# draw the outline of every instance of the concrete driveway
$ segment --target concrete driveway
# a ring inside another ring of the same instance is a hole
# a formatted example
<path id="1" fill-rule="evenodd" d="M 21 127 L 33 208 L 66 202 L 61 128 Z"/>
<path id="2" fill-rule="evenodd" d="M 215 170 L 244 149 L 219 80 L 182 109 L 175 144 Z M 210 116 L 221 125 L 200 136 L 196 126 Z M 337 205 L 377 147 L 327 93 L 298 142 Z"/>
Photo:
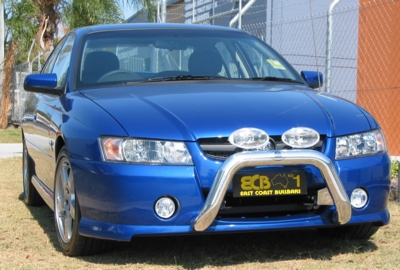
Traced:
<path id="1" fill-rule="evenodd" d="M 21 143 L 16 143 L 14 144 L 0 144 L 0 158 L 21 157 L 19 156 L 22 156 L 22 150 L 23 148 Z"/>

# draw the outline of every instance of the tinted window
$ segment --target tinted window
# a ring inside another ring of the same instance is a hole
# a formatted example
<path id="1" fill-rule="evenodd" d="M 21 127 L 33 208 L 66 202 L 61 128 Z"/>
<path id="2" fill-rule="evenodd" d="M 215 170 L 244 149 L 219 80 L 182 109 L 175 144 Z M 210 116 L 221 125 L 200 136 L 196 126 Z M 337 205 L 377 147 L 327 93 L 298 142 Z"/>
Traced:
<path id="1" fill-rule="evenodd" d="M 119 83 L 150 81 L 154 81 L 158 78 L 180 76 L 197 76 L 222 77 L 233 80 L 249 80 L 271 76 L 302 82 L 303 81 L 290 65 L 278 54 L 261 41 L 252 36 L 242 32 L 176 29 L 147 29 L 145 30 L 127 30 L 93 33 L 86 36 L 81 54 L 76 86 L 81 88 Z"/>
<path id="2" fill-rule="evenodd" d="M 60 52 L 57 57 L 53 67 L 52 72 L 53 73 L 57 74 L 57 87 L 62 87 L 65 83 L 66 80 L 69 67 L 71 55 L 74 39 L 74 35 L 70 35 L 64 44 Z"/>
<path id="3" fill-rule="evenodd" d="M 54 63 L 58 55 L 58 54 L 63 46 L 64 42 L 66 41 L 67 37 L 64 37 L 57 45 L 47 60 L 42 70 L 42 73 L 51 73 L 51 71 L 54 65 Z"/>

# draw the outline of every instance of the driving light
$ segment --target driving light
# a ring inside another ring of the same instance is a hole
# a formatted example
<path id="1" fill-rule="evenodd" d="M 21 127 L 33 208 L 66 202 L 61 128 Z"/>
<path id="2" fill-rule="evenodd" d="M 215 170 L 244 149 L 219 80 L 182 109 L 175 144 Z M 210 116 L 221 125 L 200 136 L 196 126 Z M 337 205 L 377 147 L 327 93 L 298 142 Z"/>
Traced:
<path id="1" fill-rule="evenodd" d="M 268 134 L 264 131 L 256 128 L 243 128 L 235 131 L 229 136 L 228 141 L 232 144 L 243 149 L 257 149 L 261 148 L 269 143 L 269 138 Z"/>
<path id="2" fill-rule="evenodd" d="M 163 197 L 156 201 L 154 208 L 155 208 L 155 212 L 160 218 L 167 219 L 173 216 L 177 208 L 175 203 L 174 200 L 168 197 Z"/>
<path id="3" fill-rule="evenodd" d="M 320 136 L 318 132 L 313 129 L 305 127 L 297 127 L 289 130 L 285 132 L 282 136 L 282 141 L 287 145 L 294 148 L 307 148 L 311 147 L 315 145 L 319 142 L 320 138 Z"/>
<path id="4" fill-rule="evenodd" d="M 386 144 L 381 130 L 375 130 L 368 132 L 340 137 L 336 138 L 336 159 L 342 159 L 360 156 L 371 155 L 379 153 L 386 151 Z"/>
<path id="5" fill-rule="evenodd" d="M 184 143 L 182 142 L 152 140 L 115 138 L 109 137 L 100 138 L 100 143 L 102 148 L 104 160 L 109 161 L 122 161 L 134 163 L 166 164 L 177 165 L 193 165 L 192 158 Z"/>
<path id="6" fill-rule="evenodd" d="M 366 191 L 365 190 L 360 188 L 355 188 L 357 189 L 354 189 L 351 195 L 350 202 L 353 207 L 358 209 L 364 207 L 367 203 L 368 199 L 368 195 Z"/>

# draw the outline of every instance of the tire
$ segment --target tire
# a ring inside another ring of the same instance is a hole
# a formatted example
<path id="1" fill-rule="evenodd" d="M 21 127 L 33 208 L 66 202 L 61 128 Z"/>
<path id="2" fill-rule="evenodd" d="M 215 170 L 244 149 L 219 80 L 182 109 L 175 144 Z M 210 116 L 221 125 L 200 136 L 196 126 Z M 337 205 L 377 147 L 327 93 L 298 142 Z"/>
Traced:
<path id="1" fill-rule="evenodd" d="M 34 166 L 33 165 L 33 161 L 29 155 L 25 143 L 23 143 L 23 162 L 22 166 L 23 184 L 23 197 L 24 201 L 27 205 L 34 206 L 40 206 L 44 204 L 43 200 L 34 186 L 33 187 L 32 180 Z"/>
<path id="2" fill-rule="evenodd" d="M 92 255 L 103 252 L 106 248 L 107 244 L 106 240 L 95 239 L 81 236 L 78 231 L 81 216 L 79 204 L 75 191 L 75 184 L 68 154 L 66 147 L 63 147 L 58 155 L 54 186 L 54 213 L 55 227 L 58 241 L 64 254 L 68 256 L 79 256 Z"/>
<path id="3" fill-rule="evenodd" d="M 325 229 L 327 228 L 319 229 L 318 230 L 319 232 L 325 235 L 336 238 L 345 239 L 368 239 L 372 236 L 378 231 L 379 227 L 371 223 L 367 223 L 363 224 L 347 226 Z"/>

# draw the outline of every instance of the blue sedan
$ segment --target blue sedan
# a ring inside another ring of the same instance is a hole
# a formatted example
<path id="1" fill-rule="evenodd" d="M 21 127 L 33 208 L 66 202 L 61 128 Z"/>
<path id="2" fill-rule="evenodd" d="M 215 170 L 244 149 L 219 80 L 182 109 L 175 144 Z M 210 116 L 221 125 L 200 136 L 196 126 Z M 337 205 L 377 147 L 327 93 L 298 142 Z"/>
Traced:
<path id="1" fill-rule="evenodd" d="M 365 239 L 373 235 L 379 227 L 389 223 L 390 217 L 387 207 L 390 182 L 390 162 L 382 130 L 379 125 L 369 113 L 355 104 L 317 90 L 322 84 L 322 73 L 311 71 L 296 72 L 290 64 L 271 48 L 246 32 L 230 28 L 182 24 L 123 24 L 85 27 L 71 31 L 59 43 L 47 60 L 41 73 L 26 76 L 24 89 L 29 92 L 22 124 L 23 138 L 23 181 L 25 202 L 29 205 L 47 204 L 53 210 L 57 237 L 63 252 L 70 256 L 95 254 L 104 250 L 109 240 L 130 241 L 136 236 L 223 233 L 314 228 L 332 236 Z"/>

